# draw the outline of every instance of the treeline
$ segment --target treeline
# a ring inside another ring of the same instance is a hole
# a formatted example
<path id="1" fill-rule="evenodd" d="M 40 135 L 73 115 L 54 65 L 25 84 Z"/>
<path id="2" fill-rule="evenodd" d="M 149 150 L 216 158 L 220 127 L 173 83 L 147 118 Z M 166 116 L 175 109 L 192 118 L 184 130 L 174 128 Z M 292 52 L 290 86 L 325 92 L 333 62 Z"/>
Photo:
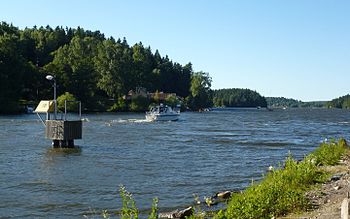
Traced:
<path id="1" fill-rule="evenodd" d="M 290 98 L 280 97 L 266 97 L 267 105 L 270 107 L 276 108 L 291 107 L 298 107 L 300 106 L 302 102 L 301 101 Z"/>
<path id="2" fill-rule="evenodd" d="M 126 39 L 116 39 L 112 37 L 106 38 L 103 33 L 77 28 L 59 27 L 53 28 L 49 26 L 20 29 L 10 24 L 1 21 L 0 26 L 0 113 L 17 113 L 22 111 L 25 105 L 36 105 L 40 100 L 53 99 L 52 83 L 44 78 L 47 74 L 53 75 L 58 85 L 57 90 L 58 103 L 64 103 L 65 99 L 82 101 L 84 111 L 145 111 L 151 103 L 158 103 L 159 99 L 137 95 L 130 98 L 125 98 L 129 91 L 144 90 L 151 93 L 163 92 L 168 93 L 176 93 L 177 97 L 164 100 L 172 104 L 181 102 L 182 106 L 192 110 L 197 110 L 213 106 L 236 106 L 241 107 L 260 106 L 265 107 L 267 101 L 256 92 L 245 89 L 224 89 L 215 91 L 211 90 L 212 79 L 208 72 L 194 72 L 191 63 L 183 65 L 172 61 L 167 55 L 162 56 L 157 49 L 154 53 L 149 46 L 146 47 L 140 42 L 130 46 Z"/>
<path id="3" fill-rule="evenodd" d="M 251 89 L 244 89 L 235 88 L 231 89 L 224 89 L 214 90 L 213 93 L 213 105 L 216 107 L 266 107 L 267 103 L 264 97 L 259 94 L 258 92 L 250 90 Z"/>
<path id="4" fill-rule="evenodd" d="M 350 107 L 350 96 L 348 93 L 347 95 L 339 97 L 340 98 L 336 98 L 328 102 L 326 106 L 329 108 L 338 108 L 349 109 Z"/>
<path id="5" fill-rule="evenodd" d="M 321 107 L 325 107 L 326 105 L 326 101 L 316 101 L 304 102 L 299 100 L 291 99 L 293 98 L 277 97 L 266 97 L 266 99 L 268 107 L 277 108 L 281 108 L 285 107 L 290 108 L 304 108 Z"/>
<path id="6" fill-rule="evenodd" d="M 107 38 L 98 31 L 91 31 L 80 28 L 57 27 L 53 29 L 49 26 L 28 28 L 21 30 L 11 24 L 0 22 L 0 113 L 14 113 L 21 110 L 20 103 L 31 101 L 35 103 L 42 99 L 52 99 L 52 88 L 50 82 L 45 79 L 46 74 L 52 74 L 56 79 L 58 86 L 57 92 L 59 96 L 67 92 L 83 102 L 86 111 L 92 110 L 105 111 L 130 90 L 134 90 L 140 86 L 150 92 L 161 91 L 169 93 L 174 93 L 195 103 L 196 97 L 191 94 L 197 92 L 191 90 L 191 83 L 194 78 L 209 77 L 201 80 L 211 80 L 208 74 L 201 72 L 193 72 L 191 63 L 184 65 L 174 62 L 167 56 L 161 56 L 158 50 L 153 53 L 150 47 L 146 47 L 140 42 L 130 47 L 125 38 L 116 40 L 112 37 Z"/>

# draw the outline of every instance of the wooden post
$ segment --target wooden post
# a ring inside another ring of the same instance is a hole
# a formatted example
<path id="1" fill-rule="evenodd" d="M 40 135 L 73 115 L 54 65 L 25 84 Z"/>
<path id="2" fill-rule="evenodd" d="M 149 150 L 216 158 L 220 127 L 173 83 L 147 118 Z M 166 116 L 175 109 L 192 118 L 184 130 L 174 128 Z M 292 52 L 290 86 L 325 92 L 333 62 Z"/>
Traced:
<path id="1" fill-rule="evenodd" d="M 348 211 L 348 208 L 349 202 L 347 198 L 345 198 L 342 203 L 341 208 L 341 219 L 348 219 L 348 213 L 349 215 Z"/>
<path id="2" fill-rule="evenodd" d="M 341 219 L 349 219 L 349 198 L 350 194 L 348 191 L 347 196 L 348 197 L 344 199 L 341 206 Z"/>

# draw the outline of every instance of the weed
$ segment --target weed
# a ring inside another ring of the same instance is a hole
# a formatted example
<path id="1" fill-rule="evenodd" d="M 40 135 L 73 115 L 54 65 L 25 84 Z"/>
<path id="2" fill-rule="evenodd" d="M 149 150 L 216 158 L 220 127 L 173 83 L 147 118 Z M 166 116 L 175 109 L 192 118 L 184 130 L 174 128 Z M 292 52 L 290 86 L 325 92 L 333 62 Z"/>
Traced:
<path id="1" fill-rule="evenodd" d="M 226 211 L 221 210 L 213 217 L 216 218 L 265 218 L 270 218 L 287 214 L 286 213 L 304 210 L 310 205 L 304 195 L 306 191 L 312 188 L 314 184 L 325 180 L 326 173 L 322 172 L 318 169 L 318 165 L 333 165 L 338 163 L 341 157 L 347 151 L 347 145 L 345 139 L 340 139 L 338 142 L 332 141 L 328 143 L 324 142 L 312 153 L 301 162 L 295 161 L 290 153 L 287 158 L 284 166 L 267 174 L 263 180 L 259 183 L 254 183 L 242 193 L 234 194 L 228 204 Z"/>

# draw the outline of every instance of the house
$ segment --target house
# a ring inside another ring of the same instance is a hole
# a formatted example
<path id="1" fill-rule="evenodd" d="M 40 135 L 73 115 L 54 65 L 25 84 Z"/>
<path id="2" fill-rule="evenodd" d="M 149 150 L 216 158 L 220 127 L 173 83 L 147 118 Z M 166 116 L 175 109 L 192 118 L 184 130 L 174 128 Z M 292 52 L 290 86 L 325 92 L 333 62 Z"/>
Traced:
<path id="1" fill-rule="evenodd" d="M 141 96 L 145 98 L 151 99 L 155 99 L 159 101 L 164 101 L 168 98 L 174 96 L 172 97 L 177 97 L 176 94 L 177 93 L 168 93 L 160 92 L 148 93 L 146 89 L 141 87 L 138 87 L 134 90 L 130 90 L 127 95 L 125 95 L 124 94 L 123 99 L 127 100 L 131 100 L 134 97 Z"/>

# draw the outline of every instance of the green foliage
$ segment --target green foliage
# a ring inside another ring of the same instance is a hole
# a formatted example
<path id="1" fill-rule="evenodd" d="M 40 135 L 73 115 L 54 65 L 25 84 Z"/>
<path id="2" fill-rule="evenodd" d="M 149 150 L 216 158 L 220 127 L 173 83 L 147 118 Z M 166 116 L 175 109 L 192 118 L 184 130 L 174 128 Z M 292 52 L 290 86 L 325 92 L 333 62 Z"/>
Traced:
<path id="1" fill-rule="evenodd" d="M 267 105 L 270 107 L 278 108 L 287 107 L 292 108 L 299 107 L 302 103 L 301 101 L 290 98 L 278 97 L 266 97 Z"/>
<path id="2" fill-rule="evenodd" d="M 165 100 L 165 104 L 172 107 L 176 107 L 177 105 L 181 104 L 180 100 L 175 96 L 168 96 Z"/>
<path id="3" fill-rule="evenodd" d="M 326 101 L 318 101 L 302 102 L 302 101 L 289 98 L 279 97 L 266 97 L 267 104 L 269 107 L 278 108 L 286 107 L 293 108 L 302 107 L 300 108 L 315 107 L 325 107 L 326 105 Z"/>
<path id="4" fill-rule="evenodd" d="M 334 99 L 327 103 L 327 107 L 330 108 L 338 108 L 349 109 L 350 107 L 350 96 L 348 93 L 347 95 L 337 98 Z"/>
<path id="5" fill-rule="evenodd" d="M 136 97 L 132 97 L 131 102 L 129 106 L 129 110 L 133 111 L 134 112 L 143 112 L 147 110 L 149 105 L 149 99 L 145 98 L 147 97 L 139 96 L 134 96 Z"/>
<path id="6" fill-rule="evenodd" d="M 258 106 L 262 107 L 266 107 L 267 105 L 265 98 L 255 91 L 254 91 L 247 89 L 240 89 L 237 88 L 233 89 L 224 89 L 214 90 L 213 93 L 213 103 L 215 107 L 258 107 Z"/>
<path id="7" fill-rule="evenodd" d="M 97 85 L 101 90 L 105 91 L 107 95 L 114 98 L 122 95 L 126 93 L 131 89 L 135 88 L 132 82 L 131 68 L 132 66 L 132 52 L 126 42 L 116 42 L 110 39 L 104 41 L 98 45 L 98 52 L 95 58 L 95 67 L 100 76 L 98 80 Z"/>
<path id="8" fill-rule="evenodd" d="M 341 139 L 338 143 L 333 142 L 327 143 L 322 143 L 320 147 L 300 162 L 295 161 L 290 154 L 286 160 L 284 167 L 273 171 L 267 174 L 265 178 L 258 184 L 254 183 L 243 192 L 233 195 L 225 211 L 221 210 L 216 214 L 215 218 L 270 218 L 280 216 L 292 211 L 305 210 L 309 204 L 307 200 L 303 194 L 316 183 L 324 181 L 326 174 L 316 167 L 321 164 L 335 164 L 345 152 L 347 147 L 346 141 Z"/>
<path id="9" fill-rule="evenodd" d="M 310 155 L 311 157 L 317 165 L 337 165 L 342 155 L 344 154 L 348 147 L 346 142 L 345 139 L 340 139 L 337 143 L 334 139 L 329 142 L 325 142 L 321 143 L 320 147 L 319 147 Z"/>
<path id="10" fill-rule="evenodd" d="M 117 100 L 117 102 L 112 105 L 108 110 L 110 112 L 116 112 L 114 111 L 124 112 L 128 110 L 128 106 L 125 100 L 121 97 L 120 96 Z"/>
<path id="11" fill-rule="evenodd" d="M 91 108 L 96 104 L 94 101 L 94 97 L 97 90 L 96 86 L 97 74 L 94 68 L 93 62 L 93 58 L 96 54 L 96 46 L 97 42 L 96 39 L 89 37 L 81 38 L 76 36 L 71 39 L 70 43 L 60 48 L 54 52 L 54 58 L 52 62 L 45 66 L 45 70 L 56 76 L 58 85 L 61 85 L 61 90 L 69 92 L 81 100 L 84 106 Z"/>
<path id="12" fill-rule="evenodd" d="M 77 112 L 79 108 L 78 107 L 78 103 L 73 101 L 76 101 L 76 98 L 71 93 L 67 92 L 63 93 L 65 94 L 60 95 L 57 99 L 57 105 L 59 110 L 64 111 L 65 106 L 65 102 L 67 99 L 67 111 L 76 112 Z"/>
<path id="13" fill-rule="evenodd" d="M 137 208 L 134 200 L 131 193 L 129 193 L 123 185 L 121 185 L 119 190 L 120 194 L 121 199 L 122 197 L 122 201 L 121 218 L 124 219 L 138 219 L 139 212 Z"/>
<path id="14" fill-rule="evenodd" d="M 0 107 L 0 113 L 17 113 L 20 108 L 19 103 L 19 99 L 21 99 L 21 93 L 24 87 L 24 82 L 23 80 L 27 66 L 25 61 L 23 57 L 20 52 L 20 42 L 18 38 L 15 34 L 8 34 L 5 32 L 4 35 L 0 35 L 0 102 L 2 107 Z M 7 26 L 2 23 L 4 27 L 0 28 L 1 32 L 8 31 L 12 32 L 16 30 L 9 26 Z"/>
<path id="15" fill-rule="evenodd" d="M 122 208 L 120 212 L 121 218 L 124 219 L 138 219 L 139 217 L 139 211 L 136 206 L 136 204 L 133 198 L 131 193 L 127 191 L 125 187 L 122 185 L 120 185 L 119 192 L 120 192 L 120 196 L 122 200 Z M 151 211 L 148 217 L 148 219 L 157 219 L 158 217 L 158 198 L 154 198 L 152 204 Z M 108 219 L 110 215 L 105 211 L 103 211 L 102 214 L 107 216 Z"/>
<path id="16" fill-rule="evenodd" d="M 0 25 L 0 102 L 7 106 L 0 109 L 0 113 L 17 112 L 18 100 L 35 101 L 43 99 L 51 99 L 52 93 L 49 84 L 45 79 L 45 75 L 50 74 L 55 76 L 58 84 L 58 95 L 68 92 L 72 94 L 81 101 L 86 110 L 106 110 L 110 108 L 109 102 L 100 99 L 115 99 L 124 95 L 138 87 L 145 87 L 150 93 L 158 90 L 167 93 L 174 93 L 184 98 L 190 94 L 191 79 L 193 72 L 191 62 L 183 66 L 171 60 L 168 56 L 162 57 L 157 49 L 153 54 L 150 47 L 145 47 L 141 42 L 129 47 L 125 38 L 121 40 L 107 39 L 98 31 L 85 30 L 79 27 L 75 29 L 58 27 L 53 28 L 49 26 L 28 28 L 21 30 L 3 22 Z M 124 106 L 118 103 L 109 110 L 123 110 Z M 140 111 L 138 104 L 134 103 L 131 108 L 136 111 Z"/>
<path id="17" fill-rule="evenodd" d="M 211 91 L 210 89 L 212 80 L 208 73 L 202 72 L 197 72 L 192 75 L 191 81 L 190 94 L 190 95 L 187 99 L 187 105 L 193 110 L 197 110 L 209 107 L 212 105 L 211 98 Z"/>
<path id="18" fill-rule="evenodd" d="M 153 201 L 150 215 L 149 215 L 148 219 L 157 219 L 158 217 L 158 198 L 154 198 Z"/>

